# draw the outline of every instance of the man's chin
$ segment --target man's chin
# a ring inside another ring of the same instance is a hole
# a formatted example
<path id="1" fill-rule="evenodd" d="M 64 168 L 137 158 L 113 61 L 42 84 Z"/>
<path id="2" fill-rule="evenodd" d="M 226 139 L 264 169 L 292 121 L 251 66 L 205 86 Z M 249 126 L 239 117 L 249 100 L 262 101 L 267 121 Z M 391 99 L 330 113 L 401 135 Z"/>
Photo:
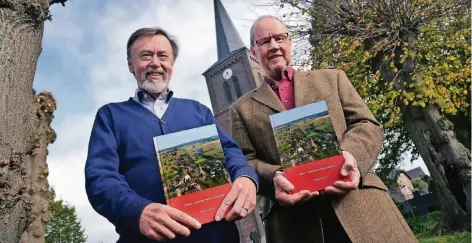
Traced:
<path id="1" fill-rule="evenodd" d="M 162 82 L 166 82 L 164 80 L 164 78 L 160 77 L 158 78 L 153 78 L 155 79 L 149 78 L 148 79 L 147 77 L 146 82 L 153 84 L 157 84 Z"/>
<path id="2" fill-rule="evenodd" d="M 287 66 L 285 65 L 279 64 L 281 65 L 275 65 L 269 66 L 269 71 L 274 74 L 279 74 L 286 70 L 287 68 Z"/>
<path id="3" fill-rule="evenodd" d="M 152 81 L 146 80 L 146 82 L 139 85 L 139 88 L 145 90 L 150 93 L 153 94 L 159 94 L 165 90 L 167 89 L 168 85 L 163 81 L 158 81 L 154 80 Z"/>

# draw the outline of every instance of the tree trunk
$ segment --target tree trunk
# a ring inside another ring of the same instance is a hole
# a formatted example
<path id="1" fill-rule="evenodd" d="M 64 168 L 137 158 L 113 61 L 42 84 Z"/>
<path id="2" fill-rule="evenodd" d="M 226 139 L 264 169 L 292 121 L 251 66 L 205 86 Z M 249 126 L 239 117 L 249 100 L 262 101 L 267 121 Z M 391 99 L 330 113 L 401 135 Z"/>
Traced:
<path id="1" fill-rule="evenodd" d="M 38 162 L 37 154 L 42 149 L 44 153 L 47 145 L 40 139 L 46 132 L 41 131 L 45 123 L 49 128 L 49 122 L 36 110 L 41 106 L 36 101 L 33 89 L 33 81 L 36 69 L 37 61 L 41 51 L 41 45 L 45 20 L 49 18 L 49 0 L 0 0 L 0 230 L 0 242 L 18 242 L 23 234 L 33 236 L 28 240 L 34 242 L 33 238 L 43 237 L 45 232 L 45 224 L 48 203 L 44 203 L 44 199 L 48 195 L 41 195 L 40 188 L 47 184 L 46 177 L 39 178 L 40 165 L 44 167 L 46 162 L 45 157 L 41 157 L 44 161 Z M 31 223 L 37 225 L 40 220 L 39 227 L 31 227 Z"/>
<path id="2" fill-rule="evenodd" d="M 56 108 L 56 103 L 51 93 L 43 92 L 35 98 L 38 108 L 36 114 L 39 119 L 39 126 L 36 133 L 39 135 L 37 146 L 30 160 L 25 165 L 29 170 L 27 176 L 30 180 L 30 183 L 28 187 L 28 196 L 32 205 L 30 216 L 31 221 L 21 236 L 20 243 L 39 243 L 44 242 L 48 224 L 52 216 L 49 211 L 49 204 L 52 203 L 47 178 L 49 172 L 46 160 L 48 152 L 47 148 L 49 144 L 53 143 L 56 138 L 56 134 L 50 126 L 53 118 L 53 113 Z"/>
<path id="3" fill-rule="evenodd" d="M 471 230 L 470 210 L 471 202 L 471 162 L 470 151 L 458 141 L 454 132 L 452 123 L 440 115 L 439 110 L 435 107 L 430 105 L 425 108 L 406 106 L 402 106 L 402 113 L 404 117 L 405 125 L 412 140 L 415 144 L 426 165 L 437 188 L 438 197 L 440 201 L 442 214 L 439 229 L 439 233 L 443 233 L 452 231 Z"/>

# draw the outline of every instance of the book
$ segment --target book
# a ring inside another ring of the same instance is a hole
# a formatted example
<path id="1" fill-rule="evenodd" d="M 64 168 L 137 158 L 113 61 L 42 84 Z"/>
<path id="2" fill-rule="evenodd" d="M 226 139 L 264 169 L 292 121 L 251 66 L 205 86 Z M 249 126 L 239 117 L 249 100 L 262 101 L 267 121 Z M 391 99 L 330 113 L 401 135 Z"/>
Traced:
<path id="1" fill-rule="evenodd" d="M 159 165 L 159 169 L 163 184 L 163 189 L 165 196 L 167 205 L 175 208 L 195 218 L 202 224 L 208 223 L 214 220 L 217 210 L 231 188 L 231 181 L 226 169 L 226 162 L 224 154 L 217 130 L 214 124 L 154 137 L 154 142 Z"/>
<path id="2" fill-rule="evenodd" d="M 302 190 L 317 191 L 322 191 L 328 186 L 332 186 L 336 180 L 350 181 L 350 177 L 343 177 L 341 174 L 341 168 L 344 163 L 344 159 L 330 116 L 326 102 L 324 100 L 306 105 L 271 115 L 270 119 L 282 167 L 286 178 L 293 184 L 295 188 L 292 192 L 293 194 Z"/>

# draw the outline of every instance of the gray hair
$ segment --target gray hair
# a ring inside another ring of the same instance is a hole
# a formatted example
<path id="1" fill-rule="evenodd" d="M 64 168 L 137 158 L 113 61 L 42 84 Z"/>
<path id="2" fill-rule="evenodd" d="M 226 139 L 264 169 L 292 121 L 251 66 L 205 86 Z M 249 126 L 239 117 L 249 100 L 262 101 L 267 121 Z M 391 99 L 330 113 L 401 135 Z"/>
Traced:
<path id="1" fill-rule="evenodd" d="M 254 34 L 254 29 L 257 24 L 264 19 L 270 18 L 274 19 L 278 21 L 284 26 L 286 27 L 286 26 L 278 17 L 270 15 L 263 15 L 255 20 L 251 27 L 250 32 L 250 45 L 251 47 L 255 45 Z"/>
<path id="2" fill-rule="evenodd" d="M 168 39 L 170 43 L 172 48 L 173 59 L 174 63 L 177 58 L 179 51 L 179 47 L 177 41 L 177 39 L 166 31 L 160 28 L 156 27 L 157 28 L 142 28 L 137 30 L 133 33 L 132 34 L 128 40 L 127 45 L 127 56 L 128 60 L 130 59 L 131 55 L 132 48 L 131 48 L 135 41 L 141 37 L 145 36 L 150 37 L 158 35 L 162 35 Z"/>

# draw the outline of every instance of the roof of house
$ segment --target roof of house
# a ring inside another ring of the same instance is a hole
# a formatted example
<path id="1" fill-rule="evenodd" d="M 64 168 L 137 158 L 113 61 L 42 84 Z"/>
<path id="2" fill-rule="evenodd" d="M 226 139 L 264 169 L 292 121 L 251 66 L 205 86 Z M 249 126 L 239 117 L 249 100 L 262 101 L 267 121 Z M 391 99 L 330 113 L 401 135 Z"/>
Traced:
<path id="1" fill-rule="evenodd" d="M 405 171 L 405 174 L 411 179 L 417 178 L 421 178 L 426 175 L 424 171 L 423 171 L 421 167 L 418 167 L 407 171 Z"/>
<path id="2" fill-rule="evenodd" d="M 398 177 L 399 173 L 403 173 L 411 179 L 417 178 L 421 178 L 426 175 L 424 171 L 423 171 L 421 167 L 416 167 L 416 168 L 406 171 L 405 170 L 397 169 L 395 168 L 391 170 L 388 176 L 388 178 L 393 179 L 394 177 Z"/>

